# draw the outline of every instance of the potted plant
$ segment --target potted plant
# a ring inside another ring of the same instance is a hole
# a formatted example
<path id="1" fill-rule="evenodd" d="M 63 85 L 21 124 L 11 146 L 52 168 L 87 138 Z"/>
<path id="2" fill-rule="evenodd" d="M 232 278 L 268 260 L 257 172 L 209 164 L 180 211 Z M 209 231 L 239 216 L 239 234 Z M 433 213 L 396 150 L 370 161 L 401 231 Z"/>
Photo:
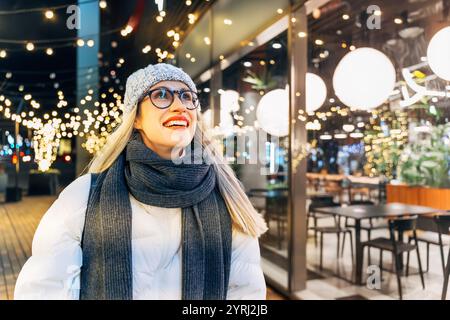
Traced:
<path id="1" fill-rule="evenodd" d="M 400 202 L 434 207 L 438 209 L 450 210 L 450 180 L 449 173 L 450 167 L 449 163 L 450 159 L 450 123 L 430 127 L 430 131 L 426 133 L 422 133 L 425 137 L 416 141 L 409 143 L 405 148 L 399 160 L 398 172 L 398 176 L 403 185 L 389 185 L 387 189 L 387 196 L 388 202 Z"/>

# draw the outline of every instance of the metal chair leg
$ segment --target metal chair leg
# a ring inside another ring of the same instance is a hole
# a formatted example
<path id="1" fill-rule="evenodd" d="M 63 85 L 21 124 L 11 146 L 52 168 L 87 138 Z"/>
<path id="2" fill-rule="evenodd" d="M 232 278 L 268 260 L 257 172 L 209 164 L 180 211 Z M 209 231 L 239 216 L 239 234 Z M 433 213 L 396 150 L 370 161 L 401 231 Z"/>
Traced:
<path id="1" fill-rule="evenodd" d="M 447 261 L 447 263 L 444 274 L 444 281 L 442 294 L 441 298 L 442 300 L 446 300 L 446 296 L 447 292 L 448 284 L 450 273 L 450 249 L 449 251 Z"/>
<path id="2" fill-rule="evenodd" d="M 323 233 L 320 233 L 320 270 L 323 270 Z"/>
<path id="3" fill-rule="evenodd" d="M 337 236 L 337 259 L 339 259 L 340 242 L 340 234 L 338 231 Z"/>
<path id="4" fill-rule="evenodd" d="M 394 256 L 395 264 L 395 268 L 397 280 L 399 295 L 400 300 L 402 300 L 402 294 L 401 277 L 401 273 L 400 262 L 401 256 L 397 254 L 393 254 Z"/>
<path id="5" fill-rule="evenodd" d="M 428 272 L 429 270 L 429 266 L 430 250 L 430 243 L 427 242 L 427 259 L 426 268 L 425 272 Z"/>
<path id="6" fill-rule="evenodd" d="M 442 244 L 441 242 L 439 246 L 440 248 L 441 263 L 442 265 L 443 273 L 445 276 L 445 271 L 446 269 L 445 264 L 446 266 L 444 255 L 444 249 Z"/>
<path id="7" fill-rule="evenodd" d="M 315 243 L 315 247 L 317 247 L 317 233 L 318 233 L 316 229 L 317 227 L 317 218 L 315 217 L 313 217 L 314 225 L 314 233 Z"/>
<path id="8" fill-rule="evenodd" d="M 381 282 L 383 279 L 383 275 L 382 277 L 383 273 L 383 251 L 381 248 L 380 251 L 379 262 L 380 274 L 380 278 Z"/>
<path id="9" fill-rule="evenodd" d="M 407 257 L 406 272 L 406 277 L 410 276 L 409 275 L 409 269 L 410 255 L 410 251 L 407 252 Z M 408 243 L 409 245 L 411 242 L 412 238 L 409 238 Z"/>
<path id="10" fill-rule="evenodd" d="M 346 236 L 346 232 L 344 232 L 343 235 L 343 237 L 341 249 L 341 255 L 339 256 L 343 257 L 345 242 Z"/>
<path id="11" fill-rule="evenodd" d="M 369 246 L 368 249 L 368 263 L 369 265 L 373 264 L 371 262 L 371 251 Z M 371 230 L 367 230 L 368 240 L 369 242 L 371 239 Z"/>
<path id="12" fill-rule="evenodd" d="M 416 244 L 416 251 L 418 260 L 419 272 L 423 289 L 425 289 L 425 286 L 423 272 L 421 262 L 419 250 L 419 247 L 417 243 Z"/>

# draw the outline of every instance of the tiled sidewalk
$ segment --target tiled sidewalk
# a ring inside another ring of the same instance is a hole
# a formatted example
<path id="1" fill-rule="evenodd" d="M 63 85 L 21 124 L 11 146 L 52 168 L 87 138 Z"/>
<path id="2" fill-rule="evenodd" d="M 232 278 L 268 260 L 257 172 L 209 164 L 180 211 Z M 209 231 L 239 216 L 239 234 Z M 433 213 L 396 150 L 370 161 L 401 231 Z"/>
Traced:
<path id="1" fill-rule="evenodd" d="M 23 265 L 31 254 L 31 245 L 33 236 L 36 228 L 42 216 L 50 206 L 55 199 L 52 195 L 47 197 L 25 197 L 22 201 L 15 203 L 0 204 L 0 300 L 13 299 L 14 288 L 16 279 Z"/>

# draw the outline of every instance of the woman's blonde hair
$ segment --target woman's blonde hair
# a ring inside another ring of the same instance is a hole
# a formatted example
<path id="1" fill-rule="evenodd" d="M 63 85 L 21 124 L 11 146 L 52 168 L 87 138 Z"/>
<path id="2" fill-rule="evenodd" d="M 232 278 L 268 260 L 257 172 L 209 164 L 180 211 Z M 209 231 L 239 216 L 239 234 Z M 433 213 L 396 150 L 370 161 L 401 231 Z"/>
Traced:
<path id="1" fill-rule="evenodd" d="M 263 217 L 256 211 L 245 193 L 243 188 L 240 182 L 235 175 L 231 167 L 225 163 L 219 150 L 206 135 L 200 113 L 198 111 L 198 129 L 195 134 L 202 136 L 199 140 L 209 153 L 213 167 L 217 176 L 218 187 L 224 199 L 232 220 L 233 228 L 246 234 L 257 238 L 267 230 L 267 226 Z M 138 105 L 135 105 L 129 113 L 124 114 L 121 124 L 118 127 L 107 139 L 106 143 L 89 164 L 89 173 L 99 173 L 108 169 L 115 161 L 125 148 L 132 134 L 137 113 Z"/>

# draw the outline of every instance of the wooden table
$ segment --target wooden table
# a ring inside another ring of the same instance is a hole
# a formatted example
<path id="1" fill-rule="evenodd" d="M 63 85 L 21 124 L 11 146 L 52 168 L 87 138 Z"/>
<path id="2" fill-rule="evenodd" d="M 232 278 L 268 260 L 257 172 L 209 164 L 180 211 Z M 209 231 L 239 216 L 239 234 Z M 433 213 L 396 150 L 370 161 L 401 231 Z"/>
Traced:
<path id="1" fill-rule="evenodd" d="M 373 218 L 392 218 L 410 215 L 421 215 L 435 213 L 442 213 L 442 210 L 427 207 L 397 203 L 389 203 L 391 204 L 377 205 L 355 205 L 343 207 L 330 207 L 316 208 L 315 211 L 317 212 L 351 218 L 355 220 L 355 235 L 356 257 L 355 284 L 362 284 L 363 252 L 363 248 L 361 244 L 361 220 Z"/>

